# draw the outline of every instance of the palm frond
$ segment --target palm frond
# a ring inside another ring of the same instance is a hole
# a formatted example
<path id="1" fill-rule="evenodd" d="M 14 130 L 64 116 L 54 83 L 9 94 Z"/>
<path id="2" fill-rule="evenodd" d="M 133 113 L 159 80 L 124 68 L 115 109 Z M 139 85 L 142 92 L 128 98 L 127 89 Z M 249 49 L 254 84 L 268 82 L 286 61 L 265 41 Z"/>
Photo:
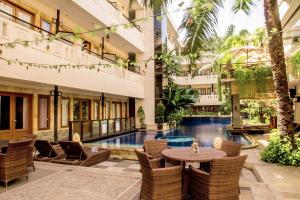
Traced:
<path id="1" fill-rule="evenodd" d="M 185 12 L 183 20 L 178 30 L 186 29 L 186 33 L 184 41 L 186 46 L 185 51 L 189 53 L 194 53 L 200 50 L 207 49 L 211 44 L 216 35 L 215 27 L 216 27 L 218 21 L 217 19 L 219 8 L 223 6 L 223 0 L 193 0 L 192 10 L 191 8 Z"/>
<path id="2" fill-rule="evenodd" d="M 254 0 L 234 0 L 233 7 L 232 5 L 232 10 L 235 14 L 236 13 L 240 11 L 241 11 L 245 12 L 248 16 L 249 15 L 252 7 L 255 6 Z"/>

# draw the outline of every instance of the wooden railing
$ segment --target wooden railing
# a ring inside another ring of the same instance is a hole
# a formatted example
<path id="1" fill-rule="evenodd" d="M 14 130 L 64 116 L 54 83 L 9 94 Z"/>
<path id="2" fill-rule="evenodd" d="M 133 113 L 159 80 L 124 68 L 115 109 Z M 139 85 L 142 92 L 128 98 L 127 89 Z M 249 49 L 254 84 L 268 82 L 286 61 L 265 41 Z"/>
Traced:
<path id="1" fill-rule="evenodd" d="M 69 140 L 71 141 L 74 134 L 77 133 L 80 135 L 80 138 L 82 142 L 88 141 L 106 138 L 112 137 L 118 135 L 136 130 L 135 122 L 135 118 L 133 117 L 129 117 L 127 118 L 106 119 L 100 120 L 94 120 L 80 121 L 82 120 L 74 121 L 69 121 Z"/>

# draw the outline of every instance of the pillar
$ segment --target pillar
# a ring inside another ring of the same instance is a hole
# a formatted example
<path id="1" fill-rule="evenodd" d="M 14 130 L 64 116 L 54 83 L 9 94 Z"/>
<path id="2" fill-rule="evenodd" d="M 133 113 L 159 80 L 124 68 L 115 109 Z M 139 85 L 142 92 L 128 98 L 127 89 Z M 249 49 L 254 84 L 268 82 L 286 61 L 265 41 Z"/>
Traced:
<path id="1" fill-rule="evenodd" d="M 240 113 L 240 101 L 238 88 L 237 83 L 236 81 L 232 82 L 231 83 L 231 92 L 232 110 L 232 124 L 233 128 L 241 128 L 242 124 Z"/>

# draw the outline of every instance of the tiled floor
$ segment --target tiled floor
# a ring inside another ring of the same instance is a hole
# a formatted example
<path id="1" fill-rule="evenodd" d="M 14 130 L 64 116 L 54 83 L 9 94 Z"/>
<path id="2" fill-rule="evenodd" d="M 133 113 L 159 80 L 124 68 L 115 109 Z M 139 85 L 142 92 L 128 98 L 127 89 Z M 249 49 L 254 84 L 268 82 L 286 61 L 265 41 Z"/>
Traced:
<path id="1" fill-rule="evenodd" d="M 92 167 L 94 167 L 104 169 L 108 171 L 117 172 L 135 172 L 139 173 L 140 167 L 138 161 L 125 160 L 115 159 L 111 159 L 111 160 L 103 162 Z"/>

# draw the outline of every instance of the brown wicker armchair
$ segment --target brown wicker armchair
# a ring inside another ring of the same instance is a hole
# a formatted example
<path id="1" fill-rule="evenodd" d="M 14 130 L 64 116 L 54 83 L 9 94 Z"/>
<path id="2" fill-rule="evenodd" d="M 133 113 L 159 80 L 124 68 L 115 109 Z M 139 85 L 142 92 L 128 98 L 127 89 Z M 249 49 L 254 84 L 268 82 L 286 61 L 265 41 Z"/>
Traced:
<path id="1" fill-rule="evenodd" d="M 37 138 L 37 135 L 31 134 L 29 135 L 24 135 L 22 138 L 22 140 L 31 140 L 31 144 L 30 144 L 28 153 L 27 158 L 27 167 L 32 167 L 35 172 L 34 160 L 33 160 L 35 149 L 34 145 Z"/>
<path id="2" fill-rule="evenodd" d="M 145 152 L 154 158 L 163 158 L 162 151 L 168 148 L 167 144 L 167 140 L 163 139 L 159 140 L 145 140 L 144 143 L 144 148 Z"/>
<path id="3" fill-rule="evenodd" d="M 239 156 L 242 148 L 242 144 L 240 144 L 229 141 L 223 140 L 225 141 L 222 141 L 221 149 L 219 150 L 225 151 L 227 155 L 227 157 L 232 157 Z"/>
<path id="4" fill-rule="evenodd" d="M 54 159 L 64 158 L 64 153 L 60 146 L 58 145 L 51 145 L 51 143 L 47 140 L 36 140 L 34 145 L 35 147 L 35 151 L 39 153 L 37 155 L 35 152 L 35 155 L 33 159 L 37 161 L 42 161 L 46 162 L 51 160 Z"/>
<path id="5" fill-rule="evenodd" d="M 78 142 L 64 141 L 60 141 L 59 143 L 63 150 L 65 154 L 65 158 L 61 159 L 62 158 L 50 160 L 52 161 L 51 162 L 63 164 L 76 165 L 89 167 L 90 166 L 95 165 L 101 162 L 108 160 L 110 157 L 110 153 L 111 151 L 109 149 L 95 148 L 82 147 L 80 143 Z"/>
<path id="6" fill-rule="evenodd" d="M 11 143 L 8 144 L 7 150 L 6 154 L 0 154 L 0 180 L 4 182 L 6 190 L 7 190 L 7 186 L 8 182 L 17 178 L 24 176 L 28 179 L 27 164 L 27 157 L 31 140 L 27 140 L 25 141 L 19 141 Z"/>
<path id="7" fill-rule="evenodd" d="M 216 159 L 212 160 L 210 168 L 211 169 L 210 173 L 205 172 L 190 166 L 191 190 L 191 195 L 192 199 L 199 200 L 239 200 L 239 179 L 242 168 L 247 157 L 247 155 L 243 155 L 245 156 L 229 157 L 220 159 Z"/>
<path id="8" fill-rule="evenodd" d="M 149 200 L 178 200 L 182 199 L 182 177 L 183 169 L 181 165 L 177 166 L 168 167 L 164 168 L 161 159 L 153 159 L 149 160 L 149 158 L 146 153 L 135 149 L 135 151 L 141 166 L 142 176 L 142 184 L 141 188 L 140 199 Z"/>

